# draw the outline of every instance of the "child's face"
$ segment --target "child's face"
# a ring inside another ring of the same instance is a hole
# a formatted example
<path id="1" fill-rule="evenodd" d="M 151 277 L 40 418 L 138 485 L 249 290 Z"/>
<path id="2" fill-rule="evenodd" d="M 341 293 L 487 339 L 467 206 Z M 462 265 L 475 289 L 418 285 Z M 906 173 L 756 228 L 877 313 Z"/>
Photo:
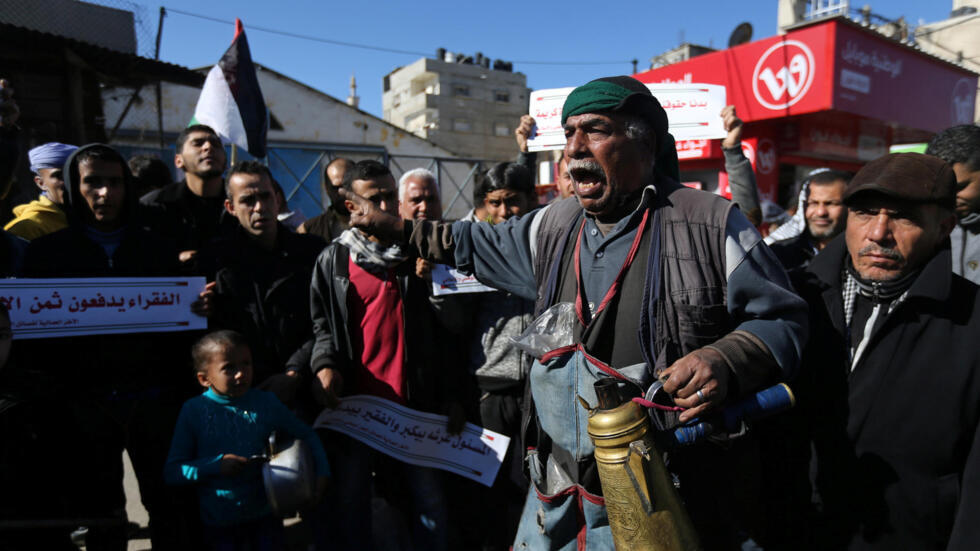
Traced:
<path id="1" fill-rule="evenodd" d="M 208 360 L 206 370 L 197 374 L 199 383 L 203 386 L 213 389 L 217 394 L 228 397 L 239 397 L 245 394 L 250 387 L 252 379 L 252 358 L 249 348 L 244 346 L 231 346 L 222 348 L 213 352 Z"/>

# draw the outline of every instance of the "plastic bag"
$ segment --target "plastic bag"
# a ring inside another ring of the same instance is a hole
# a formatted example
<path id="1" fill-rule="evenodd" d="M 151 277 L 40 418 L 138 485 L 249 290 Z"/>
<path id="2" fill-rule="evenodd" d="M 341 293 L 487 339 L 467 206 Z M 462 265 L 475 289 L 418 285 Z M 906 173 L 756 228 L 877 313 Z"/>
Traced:
<path id="1" fill-rule="evenodd" d="M 524 332 L 516 338 L 510 338 L 513 345 L 535 358 L 540 358 L 545 354 L 553 350 L 575 344 L 574 335 L 575 326 L 578 322 L 573 303 L 563 302 L 554 305 L 546 310 L 528 326 Z"/>

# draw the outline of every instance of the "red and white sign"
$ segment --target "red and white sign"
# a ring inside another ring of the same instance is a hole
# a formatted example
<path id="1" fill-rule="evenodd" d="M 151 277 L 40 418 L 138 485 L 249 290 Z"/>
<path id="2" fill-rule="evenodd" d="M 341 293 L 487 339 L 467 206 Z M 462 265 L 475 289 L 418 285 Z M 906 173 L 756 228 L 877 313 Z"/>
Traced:
<path id="1" fill-rule="evenodd" d="M 881 121 L 893 127 L 935 132 L 947 127 L 973 121 L 978 76 L 966 70 L 910 48 L 846 21 L 831 20 L 814 24 L 777 36 L 696 57 L 687 61 L 637 74 L 636 78 L 647 83 L 696 82 L 726 86 L 728 103 L 734 104 L 741 119 L 750 122 L 830 111 L 840 111 Z"/>
<path id="2" fill-rule="evenodd" d="M 755 98 L 762 106 L 772 110 L 781 110 L 797 103 L 806 95 L 812 84 L 816 68 L 813 53 L 805 43 L 797 40 L 786 40 L 772 45 L 761 56 L 755 66 L 752 79 L 752 87 Z"/>
<path id="3" fill-rule="evenodd" d="M 755 163 L 755 168 L 760 175 L 772 175 L 776 171 L 777 165 L 777 161 L 775 144 L 769 138 L 762 138 L 757 143 L 757 149 Z"/>
<path id="4" fill-rule="evenodd" d="M 687 83 L 647 85 L 667 113 L 670 133 L 678 140 L 704 141 L 708 139 L 721 138 L 726 135 L 720 113 L 726 104 L 726 92 L 723 86 L 709 84 Z M 540 90 L 532 92 L 529 105 L 529 112 L 535 119 L 535 129 L 528 141 L 528 151 L 536 151 L 562 149 L 565 143 L 564 130 L 561 124 L 562 112 L 565 100 L 574 88 L 564 88 Z"/>
<path id="5" fill-rule="evenodd" d="M 771 200 L 775 199 L 778 188 L 778 165 L 777 148 L 773 141 L 767 138 L 748 137 L 743 139 L 741 143 L 743 152 L 753 168 L 756 176 L 756 183 L 761 198 Z M 730 199 L 732 198 L 728 176 L 726 172 L 720 170 L 718 182 L 717 194 Z"/>
<path id="6" fill-rule="evenodd" d="M 977 83 L 977 77 L 965 70 L 922 53 L 914 51 L 880 35 L 846 24 L 835 23 L 833 64 L 836 68 L 836 78 L 830 108 L 886 123 L 929 132 L 935 132 L 954 125 L 973 122 Z"/>

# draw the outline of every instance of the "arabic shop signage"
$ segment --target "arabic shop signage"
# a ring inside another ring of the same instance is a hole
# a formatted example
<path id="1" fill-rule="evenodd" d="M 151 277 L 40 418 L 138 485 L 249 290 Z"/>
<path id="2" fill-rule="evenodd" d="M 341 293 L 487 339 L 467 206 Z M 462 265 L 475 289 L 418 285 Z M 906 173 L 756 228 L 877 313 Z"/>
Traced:
<path id="1" fill-rule="evenodd" d="M 15 279 L 0 280 L 0 302 L 9 310 L 13 339 L 28 339 L 107 334 L 184 331 L 208 328 L 206 319 L 191 312 L 190 307 L 204 288 L 204 277 L 189 278 Z"/>
<path id="2" fill-rule="evenodd" d="M 833 20 L 803 27 L 778 36 L 695 57 L 689 60 L 634 75 L 640 80 L 652 86 L 662 83 L 690 82 L 721 85 L 726 88 L 728 103 L 734 104 L 743 121 L 750 122 L 835 110 L 917 130 L 934 132 L 952 125 L 973 121 L 978 77 L 968 71 L 909 48 L 870 31 L 839 20 Z"/>

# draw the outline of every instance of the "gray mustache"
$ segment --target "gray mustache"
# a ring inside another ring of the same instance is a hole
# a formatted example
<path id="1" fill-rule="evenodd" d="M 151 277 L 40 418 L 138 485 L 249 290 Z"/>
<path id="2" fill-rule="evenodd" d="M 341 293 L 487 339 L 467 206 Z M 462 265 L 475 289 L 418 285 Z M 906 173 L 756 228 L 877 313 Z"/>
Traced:
<path id="1" fill-rule="evenodd" d="M 876 245 L 868 245 L 858 251 L 858 256 L 865 256 L 873 253 L 873 254 L 885 257 L 892 260 L 900 262 L 905 260 L 904 256 L 898 251 L 894 249 L 880 247 Z"/>
<path id="2" fill-rule="evenodd" d="M 567 170 L 574 181 L 580 181 L 584 177 L 590 176 L 596 179 L 606 180 L 606 175 L 602 167 L 597 161 L 588 159 L 573 159 L 568 162 Z"/>

